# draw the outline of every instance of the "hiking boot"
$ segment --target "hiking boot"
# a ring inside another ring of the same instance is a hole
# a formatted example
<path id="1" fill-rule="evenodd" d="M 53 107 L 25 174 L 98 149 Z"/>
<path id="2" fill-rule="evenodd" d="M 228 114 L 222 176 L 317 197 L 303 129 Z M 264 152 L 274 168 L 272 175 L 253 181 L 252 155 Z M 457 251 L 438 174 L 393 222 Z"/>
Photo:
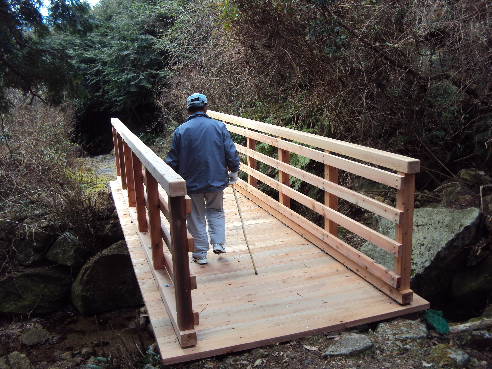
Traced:
<path id="1" fill-rule="evenodd" d="M 223 244 L 213 244 L 213 251 L 215 254 L 219 254 L 226 253 L 226 252 L 225 248 Z"/>
<path id="2" fill-rule="evenodd" d="M 203 265 L 208 264 L 208 261 L 206 256 L 193 256 L 193 262 L 198 263 L 196 264 Z"/>

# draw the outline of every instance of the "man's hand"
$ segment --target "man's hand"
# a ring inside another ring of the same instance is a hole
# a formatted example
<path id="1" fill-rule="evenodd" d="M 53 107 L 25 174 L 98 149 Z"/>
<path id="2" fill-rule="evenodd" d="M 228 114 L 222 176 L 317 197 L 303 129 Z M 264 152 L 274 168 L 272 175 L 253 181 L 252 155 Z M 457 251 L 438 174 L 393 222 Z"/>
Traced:
<path id="1" fill-rule="evenodd" d="M 238 180 L 238 171 L 234 172 L 229 172 L 228 177 L 229 181 L 229 185 L 231 185 L 235 184 Z"/>

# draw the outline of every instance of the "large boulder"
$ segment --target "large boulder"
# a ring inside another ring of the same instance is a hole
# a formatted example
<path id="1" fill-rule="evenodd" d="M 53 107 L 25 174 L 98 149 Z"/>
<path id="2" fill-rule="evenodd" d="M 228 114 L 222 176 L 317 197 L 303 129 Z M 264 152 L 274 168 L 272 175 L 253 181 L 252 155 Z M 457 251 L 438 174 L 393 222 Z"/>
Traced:
<path id="1" fill-rule="evenodd" d="M 463 210 L 457 210 L 445 208 L 420 208 L 414 210 L 414 223 L 412 253 L 412 276 L 416 276 L 422 274 L 426 268 L 430 265 L 441 250 L 446 250 L 442 253 L 446 253 L 453 249 L 460 249 L 476 241 L 480 226 L 479 215 L 479 210 L 475 208 L 471 208 Z M 382 249 L 368 242 L 362 246 L 361 251 L 389 269 L 394 269 L 394 257 Z M 395 239 L 395 225 L 390 221 L 379 217 L 378 222 L 378 231 L 383 234 L 391 238 Z"/>
<path id="2" fill-rule="evenodd" d="M 34 268 L 19 272 L 4 278 L 0 282 L 0 313 L 47 313 L 57 311 L 69 301 L 71 281 L 70 275 L 64 268 L 54 267 L 48 267 L 46 268 Z"/>
<path id="3" fill-rule="evenodd" d="M 491 248 L 486 245 L 481 247 L 481 253 L 474 252 L 475 245 L 481 243 L 486 232 L 484 218 L 475 207 L 461 210 L 445 208 L 420 208 L 415 210 L 412 257 L 412 287 L 417 293 L 430 301 L 434 308 L 446 311 L 448 317 L 455 319 L 465 319 L 483 309 L 487 294 L 482 288 L 471 287 L 467 289 L 459 280 L 464 275 L 471 275 L 466 281 L 485 278 L 483 274 L 488 268 L 484 264 Z M 394 258 L 389 253 L 367 242 L 360 250 L 387 268 L 394 269 Z M 379 220 L 379 232 L 393 238 L 395 237 L 395 225 L 387 220 Z M 482 291 L 472 295 L 465 291 Z M 492 292 L 492 284 L 488 287 Z"/>
<path id="4" fill-rule="evenodd" d="M 142 299 L 129 254 L 126 245 L 124 241 L 120 241 L 92 257 L 81 269 L 72 287 L 72 302 L 79 311 L 84 314 L 92 314 L 124 308 L 142 305 Z"/>
<path id="5" fill-rule="evenodd" d="M 48 217 L 40 218 L 30 218 L 25 220 L 18 228 L 17 232 L 11 235 L 13 239 L 13 247 L 15 250 L 16 259 L 19 264 L 25 266 L 33 266 L 43 260 L 44 256 L 49 248 L 57 238 L 59 228 L 57 224 Z"/>
<path id="6" fill-rule="evenodd" d="M 89 251 L 85 248 L 80 240 L 76 236 L 69 232 L 64 232 L 54 243 L 50 248 L 46 256 L 47 259 L 57 264 L 71 267 L 77 269 L 81 267 L 89 256 Z"/>

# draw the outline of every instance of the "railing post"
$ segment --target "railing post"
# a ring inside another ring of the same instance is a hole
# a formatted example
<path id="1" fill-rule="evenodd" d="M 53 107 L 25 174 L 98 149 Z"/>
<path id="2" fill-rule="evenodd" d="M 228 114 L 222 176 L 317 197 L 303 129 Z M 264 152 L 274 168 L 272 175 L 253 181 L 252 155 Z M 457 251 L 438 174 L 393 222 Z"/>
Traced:
<path id="1" fill-rule="evenodd" d="M 140 232 L 148 232 L 148 224 L 146 214 L 144 190 L 143 181 L 142 166 L 141 162 L 136 155 L 132 152 L 133 173 L 135 188 L 135 194 L 136 206 L 137 214 L 138 226 Z"/>
<path id="2" fill-rule="evenodd" d="M 414 203 L 415 181 L 415 174 L 411 174 L 399 173 L 404 176 L 401 187 L 397 194 L 396 201 L 396 207 L 404 212 L 396 229 L 396 241 L 400 242 L 402 245 L 401 255 L 396 258 L 396 273 L 401 276 L 401 283 L 399 289 L 400 291 L 409 290 L 410 288 L 410 283 L 412 263 L 412 241 L 413 221 Z"/>
<path id="3" fill-rule="evenodd" d="M 257 163 L 256 159 L 253 158 L 249 156 L 247 158 L 247 165 L 253 169 L 257 169 Z M 248 149 L 255 150 L 256 148 L 256 143 L 257 141 L 248 137 L 247 140 L 247 145 Z M 251 186 L 257 187 L 257 182 L 258 182 L 256 178 L 248 174 L 248 184 L 253 185 Z"/>
<path id="4" fill-rule="evenodd" d="M 163 243 L 162 239 L 161 222 L 159 204 L 158 186 L 157 182 L 150 172 L 146 169 L 145 173 L 146 179 L 147 204 L 149 223 L 149 227 L 152 252 L 152 257 L 154 269 L 165 269 L 165 263 L 163 251 Z"/>
<path id="5" fill-rule="evenodd" d="M 117 132 L 115 128 L 113 126 L 112 131 L 113 140 L 114 148 L 115 161 L 117 172 L 117 176 L 120 176 L 121 174 L 120 163 L 119 154 Z"/>
<path id="6" fill-rule="evenodd" d="M 174 271 L 174 281 L 176 304 L 178 325 L 180 330 L 188 330 L 194 328 L 194 317 L 192 308 L 190 276 L 188 254 L 186 219 L 186 205 L 185 196 L 179 196 L 177 197 L 169 197 L 169 204 L 171 216 L 171 223 L 170 221 L 173 265 Z"/>
<path id="7" fill-rule="evenodd" d="M 282 162 L 290 164 L 290 152 L 286 150 L 282 149 L 278 149 L 278 160 L 282 161 Z M 286 173 L 279 170 L 279 181 L 283 184 L 289 186 L 290 186 L 290 175 Z M 279 201 L 281 204 L 290 208 L 290 198 L 284 194 L 280 191 L 279 192 Z"/>
<path id="8" fill-rule="evenodd" d="M 116 138 L 117 140 L 118 153 L 119 163 L 120 173 L 121 177 L 122 187 L 124 190 L 127 189 L 126 176 L 126 170 L 124 156 L 123 144 L 123 140 L 119 134 L 118 133 Z"/>
<path id="9" fill-rule="evenodd" d="M 129 146 L 125 143 L 123 143 L 123 148 L 125 159 L 125 165 L 126 179 L 128 191 L 128 199 L 130 207 L 136 207 L 136 198 L 135 189 L 134 174 L 133 167 L 132 152 Z"/>
<path id="10" fill-rule="evenodd" d="M 333 167 L 325 164 L 324 169 L 324 176 L 326 180 L 339 184 L 339 177 L 338 168 Z M 324 201 L 325 205 L 334 210 L 338 212 L 338 201 L 339 203 L 338 197 L 326 191 L 324 193 Z M 338 225 L 329 219 L 325 218 L 325 229 L 331 234 L 336 237 L 338 237 Z"/>

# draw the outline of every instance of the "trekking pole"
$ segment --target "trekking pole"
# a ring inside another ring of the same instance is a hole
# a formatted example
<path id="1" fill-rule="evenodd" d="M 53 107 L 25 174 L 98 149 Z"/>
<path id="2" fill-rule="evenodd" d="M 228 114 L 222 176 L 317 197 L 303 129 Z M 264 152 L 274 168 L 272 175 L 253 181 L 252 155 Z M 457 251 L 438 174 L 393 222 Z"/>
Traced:
<path id="1" fill-rule="evenodd" d="M 249 244 L 246 233 L 243 219 L 236 192 L 235 186 L 233 184 L 232 186 L 234 195 L 237 207 L 241 222 L 242 228 L 243 233 L 248 250 L 252 263 L 254 269 L 255 275 L 258 275 L 258 273 L 253 257 L 252 253 L 250 249 Z"/>

